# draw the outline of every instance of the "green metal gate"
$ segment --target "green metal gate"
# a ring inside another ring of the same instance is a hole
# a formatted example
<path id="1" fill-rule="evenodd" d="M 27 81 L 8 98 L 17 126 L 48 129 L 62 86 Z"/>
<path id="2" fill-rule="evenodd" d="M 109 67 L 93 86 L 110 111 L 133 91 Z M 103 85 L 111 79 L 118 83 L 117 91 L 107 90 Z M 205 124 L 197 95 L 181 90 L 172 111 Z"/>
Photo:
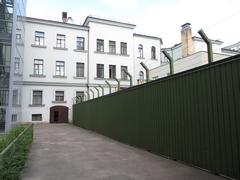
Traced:
<path id="1" fill-rule="evenodd" d="M 232 57 L 187 71 L 124 90 L 85 102 L 73 106 L 73 123 L 80 127 L 95 131 L 102 134 L 125 143 L 143 148 L 155 153 L 170 157 L 211 171 L 216 173 L 238 179 L 240 179 L 240 77 L 240 55 Z"/>

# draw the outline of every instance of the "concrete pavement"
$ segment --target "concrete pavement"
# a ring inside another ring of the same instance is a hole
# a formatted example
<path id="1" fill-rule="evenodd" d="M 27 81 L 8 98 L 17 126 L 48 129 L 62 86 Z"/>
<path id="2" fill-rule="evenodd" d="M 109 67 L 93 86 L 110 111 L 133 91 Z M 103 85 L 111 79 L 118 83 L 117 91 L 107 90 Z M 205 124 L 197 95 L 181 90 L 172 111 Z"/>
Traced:
<path id="1" fill-rule="evenodd" d="M 67 124 L 37 124 L 34 128 L 34 140 L 30 154 L 23 173 L 22 179 L 25 180 L 224 180 L 224 178 L 216 176 L 207 172 L 191 167 L 182 164 L 127 145 L 118 142 L 108 138 L 86 130 Z"/>

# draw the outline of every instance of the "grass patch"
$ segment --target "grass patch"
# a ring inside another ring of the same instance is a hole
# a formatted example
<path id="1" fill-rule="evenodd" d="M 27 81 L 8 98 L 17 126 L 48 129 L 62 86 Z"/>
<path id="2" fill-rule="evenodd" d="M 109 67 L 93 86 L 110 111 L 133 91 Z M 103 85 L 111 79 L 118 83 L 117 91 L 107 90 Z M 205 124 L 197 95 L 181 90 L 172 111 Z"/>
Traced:
<path id="1" fill-rule="evenodd" d="M 33 131 L 32 126 L 26 125 L 18 125 L 10 131 L 10 132 L 0 139 L 0 180 L 19 180 L 20 178 L 21 171 L 23 168 L 29 151 L 33 136 Z"/>

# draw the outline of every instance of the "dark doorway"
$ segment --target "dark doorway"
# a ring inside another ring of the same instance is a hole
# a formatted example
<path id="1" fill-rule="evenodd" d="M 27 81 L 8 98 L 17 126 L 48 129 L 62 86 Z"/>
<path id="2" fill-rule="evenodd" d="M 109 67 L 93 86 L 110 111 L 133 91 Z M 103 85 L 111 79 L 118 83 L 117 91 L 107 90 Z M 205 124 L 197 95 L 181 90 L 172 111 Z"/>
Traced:
<path id="1" fill-rule="evenodd" d="M 68 107 L 64 106 L 54 106 L 50 108 L 50 123 L 68 123 Z"/>

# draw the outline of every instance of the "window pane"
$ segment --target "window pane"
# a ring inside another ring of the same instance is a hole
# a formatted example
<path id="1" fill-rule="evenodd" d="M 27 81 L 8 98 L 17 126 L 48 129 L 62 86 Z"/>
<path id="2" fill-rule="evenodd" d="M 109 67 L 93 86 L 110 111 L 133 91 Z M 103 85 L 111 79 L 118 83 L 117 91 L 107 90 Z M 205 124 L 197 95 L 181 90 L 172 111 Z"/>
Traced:
<path id="1" fill-rule="evenodd" d="M 104 65 L 102 64 L 97 64 L 97 78 L 104 78 Z"/>
<path id="2" fill-rule="evenodd" d="M 76 76 L 79 77 L 84 77 L 84 63 L 76 63 Z"/>
<path id="3" fill-rule="evenodd" d="M 114 41 L 109 41 L 109 53 L 116 53 L 116 42 Z"/>
<path id="4" fill-rule="evenodd" d="M 127 43 L 121 42 L 121 54 L 126 55 L 127 55 Z"/>
<path id="5" fill-rule="evenodd" d="M 64 76 L 65 74 L 65 62 L 63 61 L 56 61 L 56 75 L 59 76 Z"/>
<path id="6" fill-rule="evenodd" d="M 32 121 L 42 121 L 42 114 L 32 114 Z"/>
<path id="7" fill-rule="evenodd" d="M 126 80 L 127 80 L 127 74 L 124 72 L 127 71 L 127 66 L 121 66 L 121 79 Z"/>
<path id="8" fill-rule="evenodd" d="M 111 79 L 116 77 L 116 66 L 114 65 L 109 65 L 109 78 L 111 78 Z"/>
<path id="9" fill-rule="evenodd" d="M 35 105 L 42 105 L 42 91 L 33 91 L 33 100 L 32 104 Z"/>
<path id="10" fill-rule="evenodd" d="M 56 47 L 61 48 L 65 48 L 65 35 L 59 34 L 57 34 L 57 42 Z"/>
<path id="11" fill-rule="evenodd" d="M 64 101 L 64 91 L 56 91 L 55 94 L 55 101 Z"/>
<path id="12" fill-rule="evenodd" d="M 83 37 L 77 37 L 77 47 L 75 47 L 79 50 L 84 50 L 84 46 L 86 45 L 84 45 L 85 41 L 85 38 Z"/>
<path id="13" fill-rule="evenodd" d="M 44 35 L 45 37 L 44 32 L 36 31 L 35 31 L 35 45 L 43 46 L 44 44 Z"/>
<path id="14" fill-rule="evenodd" d="M 97 39 L 97 52 L 104 52 L 104 40 L 100 39 Z"/>

